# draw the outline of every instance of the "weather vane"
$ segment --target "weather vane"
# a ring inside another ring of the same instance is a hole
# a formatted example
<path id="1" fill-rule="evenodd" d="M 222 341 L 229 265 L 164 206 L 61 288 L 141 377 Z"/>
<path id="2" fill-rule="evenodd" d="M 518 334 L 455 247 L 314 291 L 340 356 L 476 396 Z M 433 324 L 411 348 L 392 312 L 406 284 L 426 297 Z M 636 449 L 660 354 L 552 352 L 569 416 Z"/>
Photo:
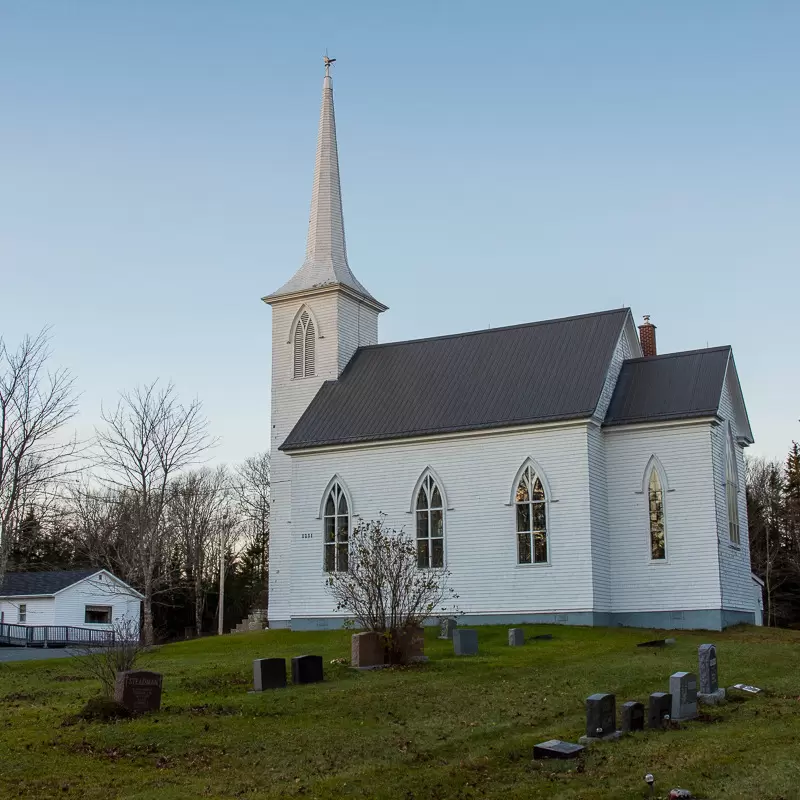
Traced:
<path id="1" fill-rule="evenodd" d="M 337 60 L 334 58 L 328 58 L 327 51 L 324 57 L 325 69 L 325 76 L 330 78 L 330 65 Z"/>

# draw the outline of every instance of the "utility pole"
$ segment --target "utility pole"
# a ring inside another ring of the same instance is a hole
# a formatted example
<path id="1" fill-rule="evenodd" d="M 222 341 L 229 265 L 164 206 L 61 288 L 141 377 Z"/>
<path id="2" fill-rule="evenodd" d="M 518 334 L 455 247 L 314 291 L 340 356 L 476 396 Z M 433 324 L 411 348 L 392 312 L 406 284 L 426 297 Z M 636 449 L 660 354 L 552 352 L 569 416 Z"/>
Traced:
<path id="1" fill-rule="evenodd" d="M 218 635 L 223 635 L 224 631 L 224 595 L 225 573 L 225 559 L 227 543 L 228 519 L 228 511 L 223 512 L 222 522 L 220 528 L 220 551 L 219 574 Z"/>

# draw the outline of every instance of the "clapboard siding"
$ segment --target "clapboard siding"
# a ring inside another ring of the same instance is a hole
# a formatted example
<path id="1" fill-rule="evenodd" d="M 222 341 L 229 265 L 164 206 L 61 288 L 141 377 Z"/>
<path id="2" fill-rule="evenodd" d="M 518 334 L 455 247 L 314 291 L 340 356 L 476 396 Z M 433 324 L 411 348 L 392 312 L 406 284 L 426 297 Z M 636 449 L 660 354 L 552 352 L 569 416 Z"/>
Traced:
<path id="1" fill-rule="evenodd" d="M 590 426 L 587 432 L 587 450 L 589 477 L 591 541 L 592 550 L 593 586 L 594 607 L 596 611 L 607 612 L 612 611 L 611 554 L 609 533 L 606 454 L 604 434 L 601 429 L 595 426 Z"/>
<path id="2" fill-rule="evenodd" d="M 446 513 L 446 561 L 452 574 L 451 585 L 459 596 L 458 606 L 466 613 L 564 612 L 593 610 L 592 559 L 586 425 L 527 432 L 501 433 L 409 443 L 388 443 L 371 447 L 336 449 L 315 453 L 299 453 L 292 457 L 292 617 L 335 616 L 333 605 L 324 585 L 322 524 L 319 513 L 324 491 L 335 474 L 339 476 L 351 497 L 356 521 L 384 518 L 387 526 L 414 535 L 414 518 L 410 511 L 414 487 L 423 471 L 430 466 L 441 479 L 449 507 Z M 514 479 L 521 466 L 529 456 L 541 467 L 551 491 L 548 513 L 550 563 L 546 565 L 517 566 L 515 510 L 511 502 Z"/>
<path id="3" fill-rule="evenodd" d="M 608 519 L 612 552 L 613 610 L 617 612 L 720 609 L 720 584 L 717 553 L 717 526 L 712 464 L 711 431 L 710 423 L 646 428 L 630 427 L 607 430 L 605 435 L 608 484 Z M 650 560 L 647 497 L 643 490 L 644 473 L 652 455 L 657 456 L 666 472 L 669 489 L 665 494 L 667 562 L 654 562 Z"/>
<path id="4" fill-rule="evenodd" d="M 35 597 L 29 598 L 15 597 L 13 598 L 0 599 L 0 614 L 3 622 L 11 624 L 40 625 L 55 625 L 54 601 L 52 597 Z M 19 604 L 26 604 L 27 616 L 25 623 L 19 623 Z"/>
<path id="5" fill-rule="evenodd" d="M 114 623 L 126 618 L 138 625 L 140 614 L 140 599 L 132 595 L 127 587 L 104 573 L 102 576 L 93 576 L 63 590 L 55 595 L 55 618 L 53 624 L 82 627 L 88 627 L 104 630 L 112 630 Z M 93 623 L 87 624 L 85 620 L 85 608 L 88 605 L 112 606 L 112 620 L 110 624 Z"/>
<path id="6" fill-rule="evenodd" d="M 737 547 L 730 542 L 726 495 L 726 424 L 716 426 L 713 432 L 714 462 L 719 558 L 722 587 L 723 609 L 755 612 L 754 592 L 751 571 L 746 500 L 745 471 L 743 448 L 736 443 L 735 448 L 738 477 L 738 498 L 740 533 L 740 542 Z M 742 431 L 738 431 L 731 391 L 732 374 L 730 368 L 723 389 L 720 407 L 720 417 L 732 427 L 734 441 Z"/>
<path id="7" fill-rule="evenodd" d="M 304 300 L 294 300 L 274 303 L 272 309 L 272 387 L 271 410 L 271 496 L 269 596 L 269 619 L 272 624 L 286 623 L 290 613 L 290 589 L 289 578 L 291 566 L 290 533 L 290 492 L 291 458 L 278 450 L 325 380 L 336 379 L 358 346 L 377 343 L 377 312 L 335 290 L 325 294 L 313 295 Z M 315 346 L 315 376 L 299 379 L 293 378 L 293 324 L 304 306 L 313 316 L 318 337 Z"/>
<path id="8" fill-rule="evenodd" d="M 605 418 L 624 361 L 632 357 L 632 349 L 627 324 L 622 330 L 609 367 L 608 373 L 594 417 L 600 424 Z"/>

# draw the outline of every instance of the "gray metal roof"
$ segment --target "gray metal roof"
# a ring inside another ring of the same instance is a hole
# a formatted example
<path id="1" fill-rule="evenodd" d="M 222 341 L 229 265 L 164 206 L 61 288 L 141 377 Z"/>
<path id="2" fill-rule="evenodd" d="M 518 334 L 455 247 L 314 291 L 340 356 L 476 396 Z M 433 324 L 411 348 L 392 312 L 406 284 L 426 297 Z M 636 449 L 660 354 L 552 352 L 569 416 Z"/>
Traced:
<path id="1" fill-rule="evenodd" d="M 317 446 L 383 440 L 590 417 L 596 409 L 615 348 L 630 311 L 625 309 L 428 339 L 359 348 L 337 381 L 325 382 L 280 449 L 288 451 Z"/>
<path id="2" fill-rule="evenodd" d="M 605 425 L 617 425 L 641 422 L 664 421 L 714 415 L 718 413 L 731 347 L 723 347 L 675 353 L 646 358 L 634 359 L 624 362 L 605 420 Z"/>
<path id="3" fill-rule="evenodd" d="M 74 571 L 30 572 L 18 572 L 6 573 L 0 586 L 0 597 L 19 596 L 51 595 L 78 582 L 83 579 L 99 572 L 98 568 Z"/>

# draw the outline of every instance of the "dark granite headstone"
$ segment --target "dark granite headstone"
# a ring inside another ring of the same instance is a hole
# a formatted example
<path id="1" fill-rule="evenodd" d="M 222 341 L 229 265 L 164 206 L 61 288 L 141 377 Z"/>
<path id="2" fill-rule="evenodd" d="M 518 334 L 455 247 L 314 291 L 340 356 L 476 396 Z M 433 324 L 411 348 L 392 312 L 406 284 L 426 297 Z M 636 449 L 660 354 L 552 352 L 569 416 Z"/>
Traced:
<path id="1" fill-rule="evenodd" d="M 596 693 L 586 699 L 586 736 L 590 738 L 601 738 L 616 733 L 616 702 L 614 694 L 606 693 Z"/>
<path id="2" fill-rule="evenodd" d="M 476 630 L 472 629 L 463 629 L 457 628 L 453 634 L 454 653 L 459 656 L 470 655 L 478 655 L 478 635 Z"/>
<path id="3" fill-rule="evenodd" d="M 520 646 L 524 645 L 525 638 L 523 629 L 519 628 L 512 628 L 508 630 L 508 642 L 509 646 Z"/>
<path id="4" fill-rule="evenodd" d="M 676 639 L 672 638 L 668 638 L 664 639 L 652 640 L 637 644 L 637 647 L 665 647 L 676 643 Z"/>
<path id="5" fill-rule="evenodd" d="M 644 729 L 644 708 L 643 704 L 634 701 L 630 701 L 623 704 L 621 708 L 621 729 L 623 733 L 628 733 L 636 731 L 640 731 Z"/>
<path id="6" fill-rule="evenodd" d="M 559 740 L 550 740 L 536 745 L 534 747 L 533 755 L 534 759 L 569 759 L 576 758 L 580 752 L 585 749 L 582 745 L 566 742 Z"/>
<path id="7" fill-rule="evenodd" d="M 452 640 L 453 636 L 453 633 L 457 626 L 457 619 L 450 617 L 446 617 L 440 619 L 440 628 L 439 639 L 446 640 Z"/>
<path id="8" fill-rule="evenodd" d="M 533 640 L 543 641 L 544 640 L 552 640 L 553 638 L 553 634 L 540 634 L 532 637 Z"/>
<path id="9" fill-rule="evenodd" d="M 262 659 L 257 659 L 253 661 L 253 687 L 254 691 L 259 692 L 267 689 L 282 688 L 287 685 L 286 666 L 285 658 L 264 658 Z"/>
<path id="10" fill-rule="evenodd" d="M 714 694 L 719 688 L 718 678 L 717 657 L 715 645 L 711 644 L 703 644 L 698 648 L 699 663 L 700 692 L 704 694 Z"/>
<path id="11" fill-rule="evenodd" d="M 161 673 L 142 670 L 118 672 L 116 678 L 114 699 L 132 713 L 137 714 L 160 710 L 163 677 Z"/>
<path id="12" fill-rule="evenodd" d="M 670 676 L 670 691 L 672 695 L 672 706 L 671 719 L 676 721 L 696 718 L 698 714 L 697 697 L 697 677 L 693 673 L 685 672 L 677 672 Z"/>
<path id="13" fill-rule="evenodd" d="M 648 727 L 652 729 L 662 729 L 664 726 L 664 721 L 670 717 L 671 711 L 672 697 L 670 693 L 660 692 L 655 692 L 650 695 L 648 713 Z"/>
<path id="14" fill-rule="evenodd" d="M 321 656 L 311 655 L 305 655 L 292 658 L 292 682 L 295 684 L 305 684 L 323 681 L 323 662 Z"/>

